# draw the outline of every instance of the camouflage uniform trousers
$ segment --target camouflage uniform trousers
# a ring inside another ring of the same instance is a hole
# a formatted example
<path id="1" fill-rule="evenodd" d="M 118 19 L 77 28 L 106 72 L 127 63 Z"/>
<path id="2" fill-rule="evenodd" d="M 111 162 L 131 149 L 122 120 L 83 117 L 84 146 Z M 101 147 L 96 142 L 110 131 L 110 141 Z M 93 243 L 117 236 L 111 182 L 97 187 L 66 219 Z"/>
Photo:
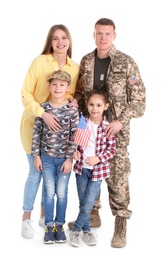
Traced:
<path id="1" fill-rule="evenodd" d="M 109 202 L 112 212 L 113 216 L 121 216 L 121 217 L 129 219 L 132 215 L 132 211 L 128 209 L 128 206 L 130 202 L 129 185 L 128 176 L 129 178 L 131 166 L 129 158 L 129 155 L 126 147 L 117 147 L 116 152 L 116 156 L 111 160 L 110 164 L 110 168 L 111 172 L 110 177 L 106 179 L 109 195 Z"/>
<path id="2" fill-rule="evenodd" d="M 121 147 L 117 147 L 115 156 L 110 162 L 110 177 L 106 179 L 109 195 L 109 202 L 112 213 L 115 216 L 120 216 L 128 219 L 132 216 L 132 211 L 128 209 L 128 206 L 130 202 L 129 185 L 128 178 L 130 174 L 131 166 L 127 149 L 126 145 Z M 94 206 L 94 209 L 98 209 L 101 208 L 100 193 L 99 196 Z"/>

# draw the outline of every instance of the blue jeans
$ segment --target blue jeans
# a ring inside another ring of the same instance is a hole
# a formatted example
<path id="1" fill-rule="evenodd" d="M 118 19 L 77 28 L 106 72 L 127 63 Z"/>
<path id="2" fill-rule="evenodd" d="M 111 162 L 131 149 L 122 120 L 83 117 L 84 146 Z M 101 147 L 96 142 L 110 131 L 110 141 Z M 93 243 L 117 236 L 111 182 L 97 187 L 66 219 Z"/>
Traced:
<path id="1" fill-rule="evenodd" d="M 34 165 L 34 158 L 32 155 L 28 154 L 27 153 L 27 157 L 29 165 L 29 173 L 27 179 L 25 183 L 24 191 L 23 206 L 23 210 L 26 212 L 31 212 L 33 209 L 33 207 L 35 200 L 42 176 L 41 172 L 37 171 L 37 170 Z M 42 201 L 43 200 L 43 196 L 42 194 Z M 41 202 L 41 203 L 42 205 L 43 201 Z"/>
<path id="2" fill-rule="evenodd" d="M 77 218 L 72 229 L 74 231 L 78 231 L 79 233 L 82 229 L 83 232 L 89 232 L 90 230 L 90 214 L 96 201 L 98 197 L 102 180 L 96 181 L 92 181 L 92 170 L 90 169 L 82 168 L 82 175 L 76 174 L 76 182 L 79 200 L 79 213 Z"/>
<path id="3" fill-rule="evenodd" d="M 65 222 L 65 218 L 67 205 L 68 185 L 71 173 L 71 172 L 67 174 L 63 174 L 61 170 L 60 169 L 65 160 L 65 158 L 54 158 L 49 156 L 44 153 L 42 153 L 41 157 L 43 165 L 43 171 L 42 169 L 43 179 L 43 190 L 44 200 L 43 205 L 44 203 L 45 219 L 45 224 L 48 226 L 54 224 L 54 222 L 58 225 L 63 225 Z M 56 216 L 54 221 L 54 205 L 55 203 L 54 198 L 56 194 Z"/>

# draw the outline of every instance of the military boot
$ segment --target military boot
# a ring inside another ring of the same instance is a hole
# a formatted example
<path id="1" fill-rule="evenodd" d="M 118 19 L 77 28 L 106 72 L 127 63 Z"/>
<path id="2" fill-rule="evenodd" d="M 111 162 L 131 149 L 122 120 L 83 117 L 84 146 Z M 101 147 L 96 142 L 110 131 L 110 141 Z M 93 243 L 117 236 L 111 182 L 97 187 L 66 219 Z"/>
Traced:
<path id="1" fill-rule="evenodd" d="M 94 209 L 91 211 L 90 218 L 90 226 L 93 228 L 97 228 L 101 226 L 101 221 L 99 213 L 99 210 L 98 209 Z M 74 221 L 72 221 L 68 223 L 68 227 L 71 231 L 74 224 Z"/>
<path id="2" fill-rule="evenodd" d="M 111 241 L 111 247 L 118 248 L 122 248 L 126 246 L 126 225 L 127 227 L 126 219 L 122 217 L 118 216 L 116 216 L 115 221 L 115 228 L 113 237 Z"/>
<path id="3" fill-rule="evenodd" d="M 101 221 L 99 213 L 99 210 L 98 209 L 94 209 L 91 211 L 90 218 L 90 224 L 92 228 L 97 228 L 101 226 Z"/>

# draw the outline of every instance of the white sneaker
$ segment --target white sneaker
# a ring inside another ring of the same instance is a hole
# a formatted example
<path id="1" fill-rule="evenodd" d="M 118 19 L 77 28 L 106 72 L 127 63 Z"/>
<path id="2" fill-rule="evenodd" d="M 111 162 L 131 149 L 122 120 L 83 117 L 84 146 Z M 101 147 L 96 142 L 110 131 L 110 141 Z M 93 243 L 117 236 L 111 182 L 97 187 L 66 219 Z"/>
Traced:
<path id="1" fill-rule="evenodd" d="M 32 239 L 34 236 L 34 230 L 32 226 L 32 221 L 28 219 L 29 220 L 26 220 L 22 221 L 21 232 L 22 236 L 27 239 Z"/>
<path id="2" fill-rule="evenodd" d="M 70 241 L 71 245 L 75 247 L 79 247 L 80 243 L 79 242 L 79 232 L 75 231 L 72 231 L 69 236 L 70 236 Z"/>
<path id="3" fill-rule="evenodd" d="M 83 232 L 83 240 L 87 245 L 92 246 L 97 244 L 97 238 L 96 240 L 97 236 L 97 235 L 90 232 Z"/>
<path id="4" fill-rule="evenodd" d="M 39 226 L 44 227 L 42 228 L 46 228 L 45 221 L 45 217 L 40 218 L 42 217 L 40 217 L 39 222 Z"/>

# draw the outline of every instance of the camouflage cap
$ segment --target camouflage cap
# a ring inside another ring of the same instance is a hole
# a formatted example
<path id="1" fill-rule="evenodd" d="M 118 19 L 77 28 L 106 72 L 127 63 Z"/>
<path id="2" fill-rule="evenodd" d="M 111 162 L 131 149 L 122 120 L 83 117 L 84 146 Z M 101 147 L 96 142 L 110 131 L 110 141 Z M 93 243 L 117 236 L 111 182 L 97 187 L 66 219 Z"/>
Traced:
<path id="1" fill-rule="evenodd" d="M 71 77 L 70 74 L 63 70 L 56 70 L 58 71 L 54 71 L 50 78 L 46 81 L 50 82 L 52 79 L 58 79 L 63 81 L 67 81 L 70 86 L 71 81 Z"/>

